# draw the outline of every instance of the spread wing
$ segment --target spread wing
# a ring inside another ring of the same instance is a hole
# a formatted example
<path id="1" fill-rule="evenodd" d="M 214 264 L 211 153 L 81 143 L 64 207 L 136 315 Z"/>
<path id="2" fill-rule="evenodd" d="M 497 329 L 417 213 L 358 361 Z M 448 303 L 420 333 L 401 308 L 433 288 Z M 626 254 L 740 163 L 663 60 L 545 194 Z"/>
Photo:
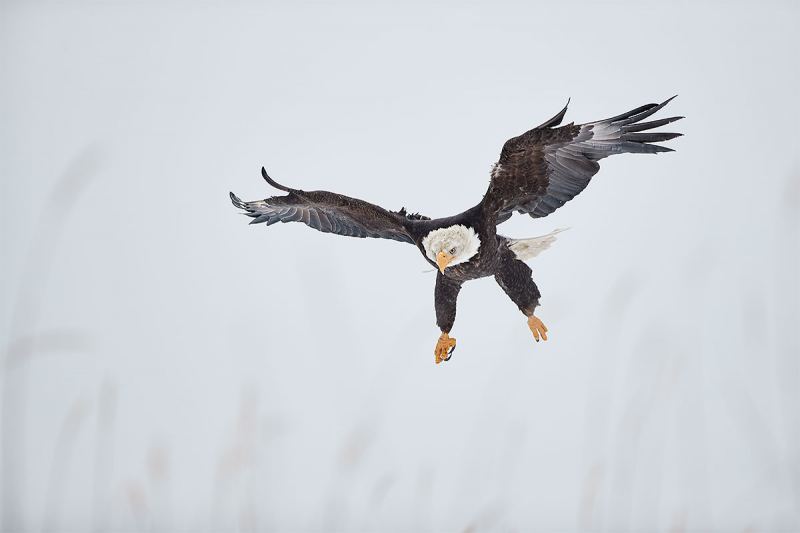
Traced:
<path id="1" fill-rule="evenodd" d="M 272 186 L 288 193 L 284 196 L 277 196 L 258 201 L 244 202 L 231 192 L 230 196 L 234 206 L 244 210 L 246 215 L 252 217 L 251 224 L 262 223 L 269 225 L 279 222 L 302 222 L 310 227 L 320 231 L 361 238 L 369 237 L 389 239 L 411 243 L 415 242 L 406 228 L 417 220 L 428 218 L 417 214 L 411 215 L 406 214 L 404 209 L 399 212 L 392 212 L 365 201 L 326 191 L 304 191 L 283 186 L 272 180 L 262 167 L 262 176 Z"/>
<path id="2" fill-rule="evenodd" d="M 580 125 L 569 124 L 558 128 L 567 110 L 566 106 L 555 116 L 540 126 L 507 141 L 503 147 L 500 158 L 493 168 L 490 185 L 482 203 L 485 211 L 495 216 L 498 224 L 510 218 L 514 211 L 537 218 L 547 216 L 580 193 L 599 170 L 599 160 L 611 155 L 622 153 L 652 153 L 674 151 L 669 148 L 652 143 L 670 140 L 681 135 L 680 133 L 653 132 L 647 131 L 683 118 L 673 117 L 647 122 L 640 122 L 657 112 L 670 102 L 671 98 L 660 104 L 648 104 L 611 118 Z"/>

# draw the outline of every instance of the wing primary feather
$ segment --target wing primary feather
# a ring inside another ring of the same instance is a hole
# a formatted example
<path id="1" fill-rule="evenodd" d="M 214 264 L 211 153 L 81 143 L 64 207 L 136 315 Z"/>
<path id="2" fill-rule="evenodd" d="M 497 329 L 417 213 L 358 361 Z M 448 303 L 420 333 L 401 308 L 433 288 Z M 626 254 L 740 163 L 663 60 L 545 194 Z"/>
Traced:
<path id="1" fill-rule="evenodd" d="M 253 220 L 249 222 L 250 225 L 255 224 L 262 223 L 267 221 L 271 218 L 269 214 L 264 214 L 254 218 Z"/>
<path id="2" fill-rule="evenodd" d="M 286 192 L 292 192 L 289 188 L 279 184 L 269 176 L 264 166 L 262 166 L 261 172 L 262 176 L 265 180 L 269 184 L 275 188 L 282 190 Z"/>
<path id="3" fill-rule="evenodd" d="M 681 136 L 681 133 L 656 132 L 654 133 L 630 133 L 624 134 L 620 137 L 624 140 L 639 142 L 660 142 L 669 140 Z"/>
<path id="4" fill-rule="evenodd" d="M 677 116 L 648 122 L 642 122 L 629 125 L 622 127 L 623 131 L 628 132 L 633 132 L 642 131 L 659 127 L 676 121 L 686 117 L 681 116 Z"/>
<path id="5" fill-rule="evenodd" d="M 625 141 L 621 144 L 624 152 L 635 153 L 647 153 L 670 152 L 674 151 L 674 149 L 654 144 L 631 141 Z"/>
<path id="6" fill-rule="evenodd" d="M 672 97 L 657 105 L 653 104 L 650 108 L 640 113 L 631 116 L 620 122 L 624 125 L 635 123 L 641 121 L 641 120 L 650 116 L 658 111 L 664 107 L 675 98 L 678 96 L 676 95 Z"/>
<path id="7" fill-rule="evenodd" d="M 636 108 L 625 113 L 606 119 L 597 122 L 605 122 L 610 123 L 615 122 L 626 119 L 634 115 L 638 114 L 651 108 L 657 105 L 653 103 L 650 103 Z"/>
<path id="8" fill-rule="evenodd" d="M 544 123 L 533 129 L 552 128 L 550 127 L 558 126 L 562 121 L 568 108 L 571 98 L 567 98 L 569 99 L 561 111 Z"/>
<path id="9" fill-rule="evenodd" d="M 234 206 L 241 209 L 246 209 L 245 203 L 237 196 L 232 192 L 229 192 L 230 196 L 230 198 Z"/>

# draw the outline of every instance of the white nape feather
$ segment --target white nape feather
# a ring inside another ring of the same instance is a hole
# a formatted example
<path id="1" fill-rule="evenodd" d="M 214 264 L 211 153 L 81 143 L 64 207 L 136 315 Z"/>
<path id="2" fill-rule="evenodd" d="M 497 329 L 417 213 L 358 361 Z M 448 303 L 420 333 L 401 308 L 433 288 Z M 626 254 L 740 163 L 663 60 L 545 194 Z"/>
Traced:
<path id="1" fill-rule="evenodd" d="M 467 227 L 463 225 L 456 225 L 448 227 L 434 230 L 422 239 L 422 244 L 426 254 L 430 260 L 435 262 L 437 254 L 442 251 L 450 253 L 451 249 L 455 249 L 454 257 L 450 264 L 450 266 L 462 263 L 467 261 L 477 254 L 480 246 L 480 239 L 472 228 Z"/>
<path id="2" fill-rule="evenodd" d="M 508 239 L 508 246 L 514 253 L 517 258 L 524 261 L 535 257 L 543 251 L 549 248 L 556 239 L 556 235 L 570 228 L 560 228 L 542 236 L 524 239 Z"/>

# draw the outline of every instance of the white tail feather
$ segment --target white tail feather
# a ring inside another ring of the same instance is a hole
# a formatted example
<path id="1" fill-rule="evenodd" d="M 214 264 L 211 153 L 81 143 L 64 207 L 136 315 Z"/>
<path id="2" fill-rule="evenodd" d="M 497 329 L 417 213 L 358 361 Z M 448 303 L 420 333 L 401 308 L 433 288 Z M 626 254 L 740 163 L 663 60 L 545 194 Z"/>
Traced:
<path id="1" fill-rule="evenodd" d="M 549 248 L 556 239 L 556 235 L 570 228 L 559 228 L 545 235 L 531 238 L 521 239 L 508 239 L 508 247 L 513 251 L 517 258 L 524 261 L 535 257 L 543 251 Z"/>

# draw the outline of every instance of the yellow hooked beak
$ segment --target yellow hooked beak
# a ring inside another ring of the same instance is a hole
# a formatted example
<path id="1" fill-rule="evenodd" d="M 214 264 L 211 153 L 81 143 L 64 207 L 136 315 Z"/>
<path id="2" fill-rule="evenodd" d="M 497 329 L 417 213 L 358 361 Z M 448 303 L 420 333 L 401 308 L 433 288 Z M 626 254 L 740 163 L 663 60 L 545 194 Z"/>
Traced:
<path id="1" fill-rule="evenodd" d="M 441 273 L 443 273 L 445 269 L 449 264 L 453 260 L 454 256 L 445 251 L 440 251 L 437 255 L 436 262 L 438 266 Z"/>

